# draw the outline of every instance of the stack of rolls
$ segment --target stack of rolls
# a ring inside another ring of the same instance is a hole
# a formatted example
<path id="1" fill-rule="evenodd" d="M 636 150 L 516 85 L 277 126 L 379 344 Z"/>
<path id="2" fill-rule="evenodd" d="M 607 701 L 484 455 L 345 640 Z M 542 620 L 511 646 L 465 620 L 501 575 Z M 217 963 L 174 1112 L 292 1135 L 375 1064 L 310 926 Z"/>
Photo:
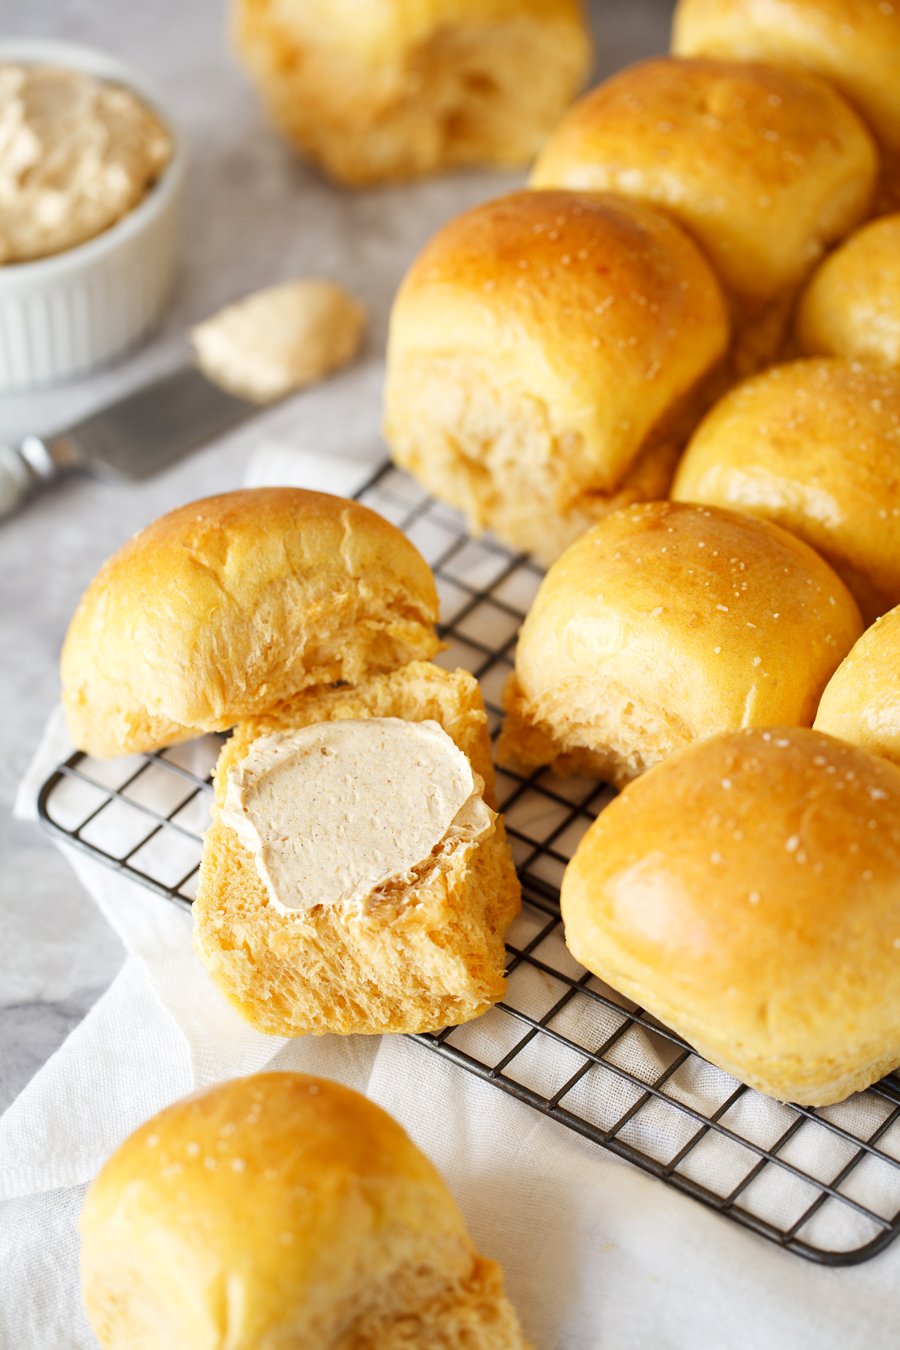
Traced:
<path id="1" fill-rule="evenodd" d="M 396 527 L 358 503 L 302 490 L 275 488 L 237 492 L 189 504 L 148 526 L 106 563 L 83 597 L 67 635 L 62 658 L 63 699 L 75 746 L 100 757 L 156 749 L 204 732 L 234 729 L 217 766 L 212 823 L 205 836 L 198 894 L 193 907 L 196 948 L 219 992 L 257 1029 L 276 1035 L 432 1030 L 479 1015 L 505 992 L 504 934 L 521 900 L 502 820 L 493 809 L 493 771 L 483 698 L 473 676 L 435 667 L 437 596 L 429 566 Z"/>
<path id="2" fill-rule="evenodd" d="M 900 839 L 900 789 L 884 759 L 900 756 L 899 709 L 888 687 L 900 595 L 900 404 L 896 217 L 865 223 L 889 201 L 898 176 L 900 9 L 816 0 L 681 0 L 672 54 L 621 71 L 571 109 L 539 155 L 526 192 L 475 209 L 443 229 L 412 266 L 394 304 L 388 352 L 385 429 L 395 460 L 482 530 L 550 565 L 520 635 L 497 755 L 514 769 L 588 773 L 625 790 L 592 829 L 566 873 L 563 898 L 569 946 L 590 969 L 670 1023 L 707 1055 L 769 1093 L 810 1103 L 838 1100 L 900 1061 L 900 1024 L 868 1008 L 840 946 L 882 974 L 889 967 L 900 919 L 888 882 Z M 869 805 L 885 841 L 869 866 L 857 818 Z M 791 981 L 798 962 L 831 992 L 818 1000 Z M 852 753 L 822 731 L 859 743 Z"/>
<path id="3" fill-rule="evenodd" d="M 667 497 L 679 455 L 702 414 L 730 384 L 787 354 L 797 300 L 827 252 L 864 224 L 877 202 L 886 120 L 872 111 L 890 106 L 885 65 L 900 53 L 895 17 L 882 26 L 859 19 L 858 43 L 846 55 L 846 79 L 835 78 L 840 61 L 801 60 L 788 41 L 779 57 L 773 19 L 771 44 L 740 43 L 741 23 L 754 28 L 749 5 L 683 4 L 676 22 L 675 54 L 630 66 L 587 95 L 566 114 L 539 154 L 526 192 L 478 207 L 443 228 L 413 263 L 394 303 L 388 343 L 385 432 L 393 457 L 435 496 L 462 510 L 472 532 L 491 531 L 504 543 L 550 565 L 576 536 L 613 509 Z M 881 41 L 888 46 L 870 78 L 863 65 Z M 814 0 L 783 0 L 785 11 L 816 11 Z M 831 24 L 839 6 L 824 0 L 823 25 Z M 728 40 L 712 40 L 720 10 Z"/>

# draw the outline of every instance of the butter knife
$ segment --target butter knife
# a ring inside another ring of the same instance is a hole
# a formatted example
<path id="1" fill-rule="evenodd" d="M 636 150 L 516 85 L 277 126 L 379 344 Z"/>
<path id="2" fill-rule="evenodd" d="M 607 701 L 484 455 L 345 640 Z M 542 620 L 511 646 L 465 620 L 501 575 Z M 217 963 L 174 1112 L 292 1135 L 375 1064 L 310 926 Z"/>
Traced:
<path id="1" fill-rule="evenodd" d="M 67 429 L 48 436 L 27 435 L 18 445 L 0 445 L 0 517 L 9 515 L 38 489 L 72 470 L 87 471 L 106 478 L 139 482 L 179 459 L 190 450 L 258 411 L 260 405 L 227 393 L 207 379 L 198 368 L 188 365 L 148 383 Z"/>

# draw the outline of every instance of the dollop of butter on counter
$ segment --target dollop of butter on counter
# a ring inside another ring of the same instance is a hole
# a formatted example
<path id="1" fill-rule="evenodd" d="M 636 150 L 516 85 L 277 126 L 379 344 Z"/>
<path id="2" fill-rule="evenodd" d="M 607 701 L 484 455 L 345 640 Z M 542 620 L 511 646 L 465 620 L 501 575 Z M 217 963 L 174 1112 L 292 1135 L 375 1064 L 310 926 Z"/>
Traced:
<path id="1" fill-rule="evenodd" d="M 82 70 L 0 63 L 0 264 L 30 261 L 75 247 L 111 227 L 145 197 L 172 157 L 172 137 L 160 118 L 132 90 L 98 79 Z"/>
<path id="2" fill-rule="evenodd" d="M 405 881 L 445 843 L 481 839 L 492 831 L 495 815 L 482 799 L 483 782 L 465 755 L 436 721 L 414 723 L 391 717 L 328 722 L 259 738 L 245 758 L 229 772 L 221 818 L 252 856 L 273 908 L 286 915 L 318 906 L 350 906 L 364 911 L 374 892 L 391 882 Z"/>
<path id="3" fill-rule="evenodd" d="M 209 380 L 229 392 L 257 403 L 269 403 L 299 388 L 315 383 L 349 362 L 358 351 L 366 319 L 365 310 L 345 289 L 331 282 L 318 279 L 299 279 L 262 290 L 228 306 L 192 329 L 190 335 L 198 365 Z"/>

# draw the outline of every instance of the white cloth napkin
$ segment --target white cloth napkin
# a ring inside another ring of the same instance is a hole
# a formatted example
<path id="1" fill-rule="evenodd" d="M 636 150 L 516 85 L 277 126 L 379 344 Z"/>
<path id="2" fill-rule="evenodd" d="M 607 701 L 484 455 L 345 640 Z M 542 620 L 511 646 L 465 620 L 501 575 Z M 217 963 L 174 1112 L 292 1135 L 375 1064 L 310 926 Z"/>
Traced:
<path id="1" fill-rule="evenodd" d="M 199 1086 L 271 1066 L 322 1073 L 365 1092 L 397 1118 L 440 1168 L 461 1205 L 477 1244 L 504 1265 L 508 1287 L 533 1343 L 542 1350 L 694 1350 L 727 1345 L 733 1350 L 816 1345 L 822 1349 L 895 1346 L 900 1322 L 900 1243 L 863 1266 L 843 1270 L 812 1266 L 755 1238 L 405 1038 L 308 1038 L 292 1042 L 262 1036 L 248 1029 L 214 991 L 191 952 L 189 915 L 67 846 L 73 869 L 125 943 L 128 957 L 111 987 L 0 1120 L 0 1345 L 11 1350 L 81 1350 L 96 1346 L 78 1300 L 76 1224 L 85 1185 L 115 1146 L 146 1116 Z M 248 482 L 295 484 L 348 493 L 369 473 L 372 461 L 321 456 L 268 444 L 252 460 Z M 55 714 L 20 790 L 17 813 L 31 815 L 37 788 L 68 750 L 62 720 Z M 552 1073 L 555 1049 L 547 1043 L 540 1072 Z"/>

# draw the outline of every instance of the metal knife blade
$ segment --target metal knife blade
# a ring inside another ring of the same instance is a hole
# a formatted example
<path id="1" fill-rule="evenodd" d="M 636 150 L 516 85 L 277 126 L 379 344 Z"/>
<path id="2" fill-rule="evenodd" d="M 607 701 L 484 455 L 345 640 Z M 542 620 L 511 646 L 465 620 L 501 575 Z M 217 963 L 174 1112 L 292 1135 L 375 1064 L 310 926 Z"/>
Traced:
<path id="1" fill-rule="evenodd" d="M 0 446 L 0 515 L 8 514 L 39 486 L 72 469 L 84 469 L 107 477 L 140 481 L 172 463 L 192 449 L 259 410 L 259 405 L 232 395 L 212 383 L 195 366 L 184 366 L 143 386 L 61 432 L 46 437 L 26 436 L 19 446 Z"/>

